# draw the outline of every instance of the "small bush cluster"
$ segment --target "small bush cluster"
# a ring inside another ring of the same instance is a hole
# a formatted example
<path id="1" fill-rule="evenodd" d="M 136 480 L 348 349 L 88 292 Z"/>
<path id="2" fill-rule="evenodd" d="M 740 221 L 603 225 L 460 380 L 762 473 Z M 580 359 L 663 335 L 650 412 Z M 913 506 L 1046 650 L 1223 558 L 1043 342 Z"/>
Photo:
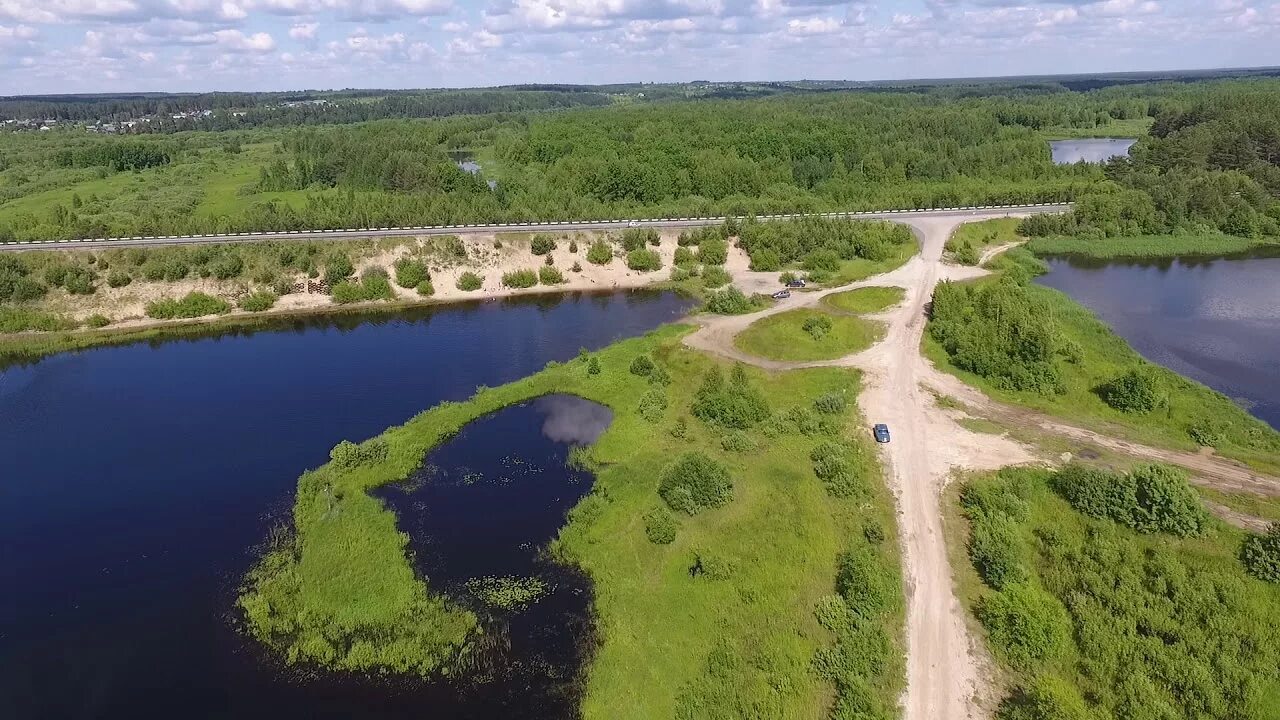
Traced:
<path id="1" fill-rule="evenodd" d="M 762 307 L 765 303 L 756 297 L 748 298 L 738 288 L 731 286 L 712 293 L 706 299 L 706 309 L 710 312 L 725 315 L 743 314 L 753 312 Z"/>
<path id="2" fill-rule="evenodd" d="M 648 390 L 641 396 L 638 407 L 638 412 L 642 418 L 651 423 L 657 423 L 661 421 L 666 410 L 668 403 L 665 391 L 660 388 L 655 387 Z"/>
<path id="3" fill-rule="evenodd" d="M 699 244 L 698 261 L 704 265 L 713 266 L 723 265 L 727 260 L 728 248 L 727 241 L 719 237 L 710 237 L 705 239 Z"/>
<path id="4" fill-rule="evenodd" d="M 728 428 L 747 429 L 768 418 L 771 412 L 765 399 L 749 380 L 743 367 L 736 365 L 727 384 L 718 366 L 709 370 L 695 396 L 691 411 L 694 416 L 708 423 Z"/>
<path id="5" fill-rule="evenodd" d="M 976 615 L 986 630 L 994 649 L 1015 667 L 1028 668 L 1046 663 L 1060 656 L 1070 643 L 1071 624 L 1069 616 L 1057 598 L 1035 585 L 1028 583 L 1013 583 L 1005 586 L 1002 590 L 983 597 L 976 606 Z"/>
<path id="6" fill-rule="evenodd" d="M 560 270 L 554 267 L 548 266 L 542 266 L 538 272 L 538 279 L 541 284 L 546 285 L 553 285 L 564 284 L 566 281 Z"/>
<path id="7" fill-rule="evenodd" d="M 1138 467 L 1128 473 L 1115 473 L 1073 465 L 1066 467 L 1054 476 L 1052 485 L 1076 510 L 1089 517 L 1109 519 L 1143 533 L 1162 532 L 1182 537 L 1200 535 L 1207 527 L 1208 517 L 1196 493 L 1188 484 L 1186 472 L 1176 467 L 1152 464 Z"/>
<path id="8" fill-rule="evenodd" d="M 704 510 L 723 506 L 732 499 L 733 484 L 728 470 L 724 465 L 701 453 L 691 452 L 683 455 L 662 472 L 658 493 L 673 510 L 693 515 Z"/>
<path id="9" fill-rule="evenodd" d="M 502 284 L 504 287 L 516 289 L 533 287 L 538 284 L 539 276 L 537 271 L 530 269 L 523 269 L 504 273 L 502 277 Z"/>
<path id="10" fill-rule="evenodd" d="M 653 361 L 646 354 L 640 354 L 632 362 L 629 369 L 631 374 L 643 377 L 649 377 L 656 367 Z"/>
<path id="11" fill-rule="evenodd" d="M 662 266 L 661 258 L 656 251 L 645 249 L 637 249 L 629 252 L 627 256 L 627 267 L 632 270 L 646 272 L 659 270 Z"/>
<path id="12" fill-rule="evenodd" d="M 820 341 L 828 335 L 833 328 L 833 323 L 831 319 L 824 315 L 812 315 L 803 322 L 802 329 L 816 341 Z"/>
<path id="13" fill-rule="evenodd" d="M 592 244 L 588 250 L 586 257 L 589 262 L 598 265 L 608 265 L 613 259 L 613 251 L 609 243 L 602 239 L 597 239 Z"/>
<path id="14" fill-rule="evenodd" d="M 469 292 L 479 290 L 483 284 L 483 277 L 471 271 L 466 271 L 460 275 L 455 284 L 458 289 L 464 291 Z"/>
<path id="15" fill-rule="evenodd" d="M 675 540 L 678 528 L 678 524 L 676 519 L 666 507 L 659 507 L 650 511 L 643 516 L 645 533 L 650 542 L 660 545 L 669 544 Z"/>
<path id="16" fill-rule="evenodd" d="M 622 235 L 622 244 L 624 249 L 629 252 L 642 249 L 647 245 L 658 246 L 660 243 L 660 236 L 656 229 L 649 228 L 635 228 L 625 230 Z"/>
<path id="17" fill-rule="evenodd" d="M 95 313 L 86 318 L 85 323 L 89 328 L 99 329 L 108 326 L 112 321 L 104 315 Z"/>
<path id="18" fill-rule="evenodd" d="M 707 265 L 702 272 L 703 283 L 706 288 L 718 288 L 728 284 L 732 280 L 729 274 L 723 267 L 715 265 Z"/>
<path id="19" fill-rule="evenodd" d="M 192 292 L 180 299 L 164 299 L 151 302 L 146 305 L 146 314 L 150 317 L 157 319 L 169 319 L 192 318 L 226 313 L 231 309 L 230 305 L 224 300 L 199 292 Z"/>
<path id="20" fill-rule="evenodd" d="M 401 288 L 416 288 L 423 283 L 431 280 L 427 266 L 422 261 L 410 258 L 401 258 L 394 263 L 396 282 Z"/>
<path id="21" fill-rule="evenodd" d="M 375 464 L 386 459 L 389 449 L 385 440 L 378 438 L 359 444 L 345 440 L 341 441 L 331 449 L 330 458 L 334 466 L 344 470 Z"/>
<path id="22" fill-rule="evenodd" d="M 819 444 L 810 452 L 810 457 L 815 475 L 823 483 L 829 494 L 835 497 L 847 498 L 863 494 L 866 490 L 860 475 L 861 458 L 857 456 L 857 449 L 838 442 L 827 441 Z"/>
<path id="23" fill-rule="evenodd" d="M 815 409 L 819 412 L 825 414 L 836 415 L 845 412 L 848 404 L 848 399 L 844 394 L 836 392 L 827 392 L 815 399 L 813 404 Z"/>
<path id="24" fill-rule="evenodd" d="M 386 271 L 376 267 L 365 270 L 360 281 L 344 280 L 331 287 L 330 292 L 333 302 L 340 304 L 347 304 L 357 302 L 379 300 L 389 300 L 395 297 Z"/>
<path id="25" fill-rule="evenodd" d="M 1098 388 L 1098 395 L 1111 407 L 1122 412 L 1134 414 L 1143 414 L 1151 412 L 1161 403 L 1161 396 L 1158 382 L 1153 373 L 1135 368 L 1128 371 Z"/>
<path id="26" fill-rule="evenodd" d="M 250 312 L 262 312 L 271 309 L 274 305 L 278 298 L 275 294 L 267 291 L 259 291 L 245 296 L 240 299 L 238 304 L 240 308 Z"/>
<path id="27" fill-rule="evenodd" d="M 554 250 L 557 246 L 556 239 L 552 236 L 544 234 L 539 234 L 534 236 L 531 242 L 531 252 L 537 256 L 546 255 Z"/>
<path id="28" fill-rule="evenodd" d="M 1241 561 L 1247 571 L 1259 579 L 1267 582 L 1280 583 L 1280 523 L 1272 523 L 1266 535 L 1250 535 L 1242 545 L 1240 555 Z"/>
<path id="29" fill-rule="evenodd" d="M 729 452 L 745 453 L 754 451 L 757 447 L 756 442 L 745 431 L 734 429 L 726 433 L 721 439 L 721 445 L 723 449 Z"/>

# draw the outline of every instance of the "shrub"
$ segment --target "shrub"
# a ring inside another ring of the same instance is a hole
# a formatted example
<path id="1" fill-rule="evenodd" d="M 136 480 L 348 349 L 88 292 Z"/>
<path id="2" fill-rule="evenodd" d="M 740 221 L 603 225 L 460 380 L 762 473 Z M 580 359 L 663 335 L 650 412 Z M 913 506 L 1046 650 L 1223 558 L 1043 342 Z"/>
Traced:
<path id="1" fill-rule="evenodd" d="M 833 328 L 833 324 L 831 319 L 824 315 L 812 315 L 803 322 L 802 329 L 816 341 L 820 341 L 830 333 Z"/>
<path id="2" fill-rule="evenodd" d="M 593 356 L 588 360 L 587 371 L 589 375 L 597 375 L 601 373 L 601 366 L 597 357 Z"/>
<path id="3" fill-rule="evenodd" d="M 658 253 L 654 251 L 645 249 L 639 249 L 628 252 L 627 259 L 627 265 L 629 269 L 643 272 L 656 271 L 662 267 L 661 259 Z"/>
<path id="4" fill-rule="evenodd" d="M 663 367 L 656 365 L 652 369 L 648 374 L 649 380 L 651 384 L 666 386 L 671 383 L 671 376 Z"/>
<path id="5" fill-rule="evenodd" d="M 278 298 L 275 294 L 265 291 L 260 291 L 244 296 L 238 303 L 240 308 L 250 312 L 260 312 L 268 310 L 273 307 Z"/>
<path id="6" fill-rule="evenodd" d="M 462 239 L 455 235 L 442 236 L 436 240 L 437 247 L 439 247 L 445 255 L 455 260 L 466 260 L 468 256 L 466 245 Z"/>
<path id="7" fill-rule="evenodd" d="M 1125 475 L 1073 466 L 1069 466 L 1055 474 L 1051 484 L 1078 512 L 1096 518 L 1107 518 L 1143 533 L 1164 532 L 1183 537 L 1201 534 L 1208 524 L 1207 516 L 1195 492 L 1188 483 L 1185 470 L 1165 465 L 1144 465 Z"/>
<path id="8" fill-rule="evenodd" d="M 650 542 L 660 545 L 669 544 L 675 540 L 678 528 L 677 519 L 664 507 L 658 507 L 646 513 L 643 517 L 645 533 Z"/>
<path id="9" fill-rule="evenodd" d="M 717 288 L 728 284 L 731 280 L 729 273 L 720 266 L 708 266 L 704 268 L 702 275 L 704 286 L 708 288 Z"/>
<path id="10" fill-rule="evenodd" d="M 63 278 L 62 285 L 70 294 L 81 295 L 89 295 L 94 293 L 96 289 L 94 283 L 96 276 L 93 272 L 84 268 L 74 267 L 68 269 Z"/>
<path id="11" fill-rule="evenodd" d="M 651 423 L 657 423 L 661 421 L 668 404 L 665 391 L 660 388 L 651 388 L 641 396 L 638 407 L 638 412 L 642 418 Z"/>
<path id="12" fill-rule="evenodd" d="M 421 284 L 430 281 L 430 274 L 426 265 L 422 261 L 409 258 L 400 258 L 394 264 L 396 283 L 403 288 L 415 288 Z"/>
<path id="13" fill-rule="evenodd" d="M 364 443 L 356 444 L 346 440 L 341 441 L 331 449 L 330 458 L 333 464 L 337 467 L 345 470 L 377 463 L 386 459 L 389 449 L 386 441 L 380 438 L 375 438 Z"/>
<path id="14" fill-rule="evenodd" d="M 330 287 L 330 294 L 334 303 L 343 304 L 349 304 L 366 300 L 364 289 L 360 284 L 349 281 L 342 281 Z"/>
<path id="15" fill-rule="evenodd" d="M 996 715 L 997 720 L 1095 720 L 1096 716 L 1090 711 L 1074 685 L 1052 676 L 1041 676 L 1036 678 L 1028 685 L 1018 688 L 1011 696 L 1001 703 Z"/>
<path id="16" fill-rule="evenodd" d="M 976 614 L 988 633 L 993 648 L 1007 659 L 1012 666 L 1026 669 L 1053 660 L 1062 654 L 1070 638 L 1070 621 L 1065 610 L 1056 598 L 1035 586 L 1027 583 L 1010 583 L 1002 590 L 983 597 L 977 605 Z"/>
<path id="17" fill-rule="evenodd" d="M 483 278 L 475 273 L 470 271 L 466 271 L 461 274 L 456 282 L 456 287 L 460 290 L 469 292 L 479 290 L 483 284 Z"/>
<path id="18" fill-rule="evenodd" d="M 535 286 L 538 282 L 538 274 L 535 270 L 529 269 L 520 270 L 504 273 L 502 277 L 502 285 L 509 288 L 527 288 Z"/>
<path id="19" fill-rule="evenodd" d="M 864 620 L 872 620 L 893 612 L 900 603 L 899 584 L 894 574 L 884 571 L 882 562 L 873 548 L 863 547 L 841 555 L 838 566 L 836 580 L 837 591 L 843 596 L 850 609 Z"/>
<path id="20" fill-rule="evenodd" d="M 538 278 L 540 283 L 544 285 L 556 285 L 565 283 L 566 281 L 561 271 L 554 267 L 544 266 L 538 270 Z"/>
<path id="21" fill-rule="evenodd" d="M 693 564 L 690 568 L 690 575 L 705 577 L 712 580 L 725 580 L 732 577 L 736 569 L 733 562 L 719 553 L 713 552 L 705 548 L 701 548 L 695 551 Z"/>
<path id="22" fill-rule="evenodd" d="M 103 315 L 94 313 L 86 319 L 85 323 L 88 327 L 96 329 L 105 327 L 111 323 L 110 319 Z"/>
<path id="23" fill-rule="evenodd" d="M 797 280 L 798 278 L 797 274 L 791 271 L 786 271 L 780 274 L 779 279 L 779 284 L 787 285 Z"/>
<path id="24" fill-rule="evenodd" d="M 602 239 L 597 239 L 592 244 L 588 250 L 586 258 L 589 262 L 599 265 L 607 265 L 613 260 L 613 253 L 612 249 L 608 243 Z"/>
<path id="25" fill-rule="evenodd" d="M 814 407 L 818 412 L 826 414 L 838 414 L 842 413 L 846 410 L 848 402 L 847 398 L 844 394 L 836 392 L 826 392 L 814 400 Z"/>
<path id="26" fill-rule="evenodd" d="M 387 272 L 382 267 L 369 267 L 361 274 L 361 283 L 365 299 L 370 300 L 384 299 L 389 300 L 395 297 Z"/>
<path id="27" fill-rule="evenodd" d="M 625 250 L 629 252 L 642 249 L 647 245 L 659 246 L 660 242 L 660 237 L 658 233 L 655 229 L 647 228 L 634 228 L 625 230 L 622 235 L 622 244 Z"/>
<path id="28" fill-rule="evenodd" d="M 200 292 L 191 292 L 180 300 L 170 299 L 157 300 L 147 304 L 146 313 L 149 317 L 160 319 L 191 318 L 224 313 L 230 311 L 230 305 L 225 301 Z"/>
<path id="29" fill-rule="evenodd" d="M 669 431 L 669 433 L 672 437 L 677 439 L 686 440 L 690 438 L 688 424 L 685 418 L 681 417 L 676 422 Z"/>
<path id="30" fill-rule="evenodd" d="M 696 263 L 694 252 L 686 247 L 677 247 L 674 254 L 673 263 L 678 266 L 682 266 Z"/>
<path id="31" fill-rule="evenodd" d="M 278 296 L 282 296 L 290 294 L 294 291 L 294 284 L 291 278 L 279 278 L 272 283 L 272 291 Z"/>
<path id="32" fill-rule="evenodd" d="M 429 281 L 423 281 L 416 286 L 415 290 L 419 296 L 426 297 L 434 295 L 434 285 Z"/>
<path id="33" fill-rule="evenodd" d="M 582 267 L 580 263 L 575 261 L 571 267 L 571 271 L 577 273 L 582 272 Z"/>
<path id="34" fill-rule="evenodd" d="M 986 584 L 999 591 L 1011 583 L 1027 581 L 1028 573 L 1022 562 L 1020 549 L 1021 543 L 1017 526 L 1009 516 L 1001 512 L 979 515 L 974 521 L 967 548 L 970 560 Z"/>
<path id="35" fill-rule="evenodd" d="M 695 396 L 691 409 L 692 414 L 705 422 L 728 428 L 746 429 L 768 418 L 771 414 L 763 395 L 748 381 L 742 366 L 735 366 L 731 382 L 726 383 L 718 367 L 714 367 L 708 372 Z"/>
<path id="36" fill-rule="evenodd" d="M 670 280 L 674 282 L 681 282 L 687 280 L 692 276 L 689 270 L 683 267 L 677 265 L 672 267 L 670 274 Z"/>
<path id="37" fill-rule="evenodd" d="M 330 287 L 332 287 L 343 281 L 348 279 L 354 272 L 354 268 L 349 258 L 344 253 L 336 252 L 328 257 L 326 264 L 324 277 Z"/>
<path id="38" fill-rule="evenodd" d="M 727 260 L 728 248 L 727 241 L 722 238 L 713 236 L 705 239 L 699 242 L 698 261 L 706 265 L 723 265 Z"/>
<path id="39" fill-rule="evenodd" d="M 1249 573 L 1261 580 L 1273 583 L 1280 583 L 1280 523 L 1272 523 L 1266 535 L 1251 535 L 1243 542 L 1240 553 L 1241 562 Z"/>
<path id="40" fill-rule="evenodd" d="M 555 264 L 554 256 L 550 254 L 545 256 L 544 265 L 547 266 L 554 266 Z"/>
<path id="41" fill-rule="evenodd" d="M 577 243 L 576 238 L 571 240 L 567 250 L 572 254 L 576 254 L 579 250 Z"/>
<path id="42" fill-rule="evenodd" d="M 706 306 L 708 311 L 718 314 L 728 315 L 749 313 L 757 309 L 757 305 L 745 296 L 738 288 L 732 286 L 712 293 L 707 297 Z"/>
<path id="43" fill-rule="evenodd" d="M 14 302 L 25 302 L 41 298 L 48 292 L 46 286 L 28 275 L 14 278 L 10 286 L 8 297 Z M 0 293 L 0 301 L 4 296 Z"/>
<path id="44" fill-rule="evenodd" d="M 742 453 L 754 451 L 757 446 L 753 439 L 745 432 L 741 430 L 734 429 L 725 434 L 721 439 L 721 446 L 725 451 Z"/>
<path id="45" fill-rule="evenodd" d="M 653 372 L 656 366 L 652 360 L 645 354 L 641 354 L 636 357 L 631 364 L 629 369 L 631 373 L 638 376 L 647 377 Z"/>
<path id="46" fill-rule="evenodd" d="M 132 278 L 128 273 L 117 270 L 110 273 L 107 278 L 107 283 L 110 288 L 117 288 L 127 286 L 132 282 Z"/>
<path id="47" fill-rule="evenodd" d="M 690 452 L 682 456 L 662 472 L 659 488 L 659 493 L 672 509 L 693 515 L 703 510 L 722 506 L 731 500 L 733 485 L 726 467 L 702 453 Z"/>
<path id="48" fill-rule="evenodd" d="M 754 271 L 765 272 L 778 271 L 782 264 L 781 258 L 776 251 L 769 249 L 763 249 L 751 253 L 750 269 Z"/>
<path id="49" fill-rule="evenodd" d="M 557 245 L 554 237 L 546 234 L 539 234 L 534 236 L 531 242 L 531 252 L 535 255 L 546 255 L 555 249 Z"/>
<path id="50" fill-rule="evenodd" d="M 829 494 L 835 497 L 845 498 L 861 494 L 865 489 L 850 459 L 854 449 L 840 443 L 827 441 L 819 444 L 809 453 L 815 475 L 823 483 Z"/>
<path id="51" fill-rule="evenodd" d="M 1122 412 L 1136 414 L 1145 414 L 1155 409 L 1160 402 L 1159 386 L 1153 373 L 1137 369 L 1132 369 L 1098 388 L 1098 394 L 1109 406 Z"/>

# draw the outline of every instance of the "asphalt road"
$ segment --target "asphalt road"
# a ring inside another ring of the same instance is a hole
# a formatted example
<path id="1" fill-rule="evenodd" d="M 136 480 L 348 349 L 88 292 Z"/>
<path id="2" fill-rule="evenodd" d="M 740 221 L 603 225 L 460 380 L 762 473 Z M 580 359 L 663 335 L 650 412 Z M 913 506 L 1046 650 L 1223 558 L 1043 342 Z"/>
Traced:
<path id="1" fill-rule="evenodd" d="M 143 246 L 152 246 L 278 240 L 349 239 L 406 236 L 452 235 L 476 233 L 527 232 L 569 232 L 577 230 L 618 230 L 630 227 L 661 228 L 685 228 L 719 224 L 727 218 L 722 216 L 706 218 L 678 218 L 514 223 L 508 224 L 481 224 L 328 230 L 234 233 L 226 234 L 41 241 L 0 243 L 0 251 L 51 250 L 80 250 Z M 866 212 L 839 212 L 817 214 L 829 218 L 897 220 L 906 217 L 962 217 L 992 214 L 1002 210 L 1052 212 L 1063 211 L 1070 208 L 1070 204 L 1035 204 L 1024 205 L 950 208 L 927 210 L 897 210 Z M 761 221 L 799 218 L 802 214 L 756 216 Z"/>

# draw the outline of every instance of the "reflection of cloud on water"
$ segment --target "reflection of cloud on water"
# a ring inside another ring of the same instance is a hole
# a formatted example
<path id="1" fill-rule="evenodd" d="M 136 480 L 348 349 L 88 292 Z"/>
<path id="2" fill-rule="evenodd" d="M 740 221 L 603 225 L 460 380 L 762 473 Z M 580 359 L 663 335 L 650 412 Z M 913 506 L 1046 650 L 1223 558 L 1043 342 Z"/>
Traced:
<path id="1" fill-rule="evenodd" d="M 546 415 L 542 428 L 543 435 L 554 441 L 582 445 L 590 445 L 611 425 L 612 411 L 606 407 L 579 397 L 566 395 L 554 395 L 541 398 L 535 401 L 535 407 Z"/>

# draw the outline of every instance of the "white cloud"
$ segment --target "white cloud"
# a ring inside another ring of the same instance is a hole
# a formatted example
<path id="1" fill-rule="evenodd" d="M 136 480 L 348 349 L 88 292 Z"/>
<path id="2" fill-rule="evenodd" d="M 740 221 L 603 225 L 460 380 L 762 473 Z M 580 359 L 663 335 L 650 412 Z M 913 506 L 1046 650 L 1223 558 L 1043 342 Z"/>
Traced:
<path id="1" fill-rule="evenodd" d="M 840 31 L 842 26 L 841 22 L 834 18 L 827 17 L 825 18 L 812 18 L 801 20 L 790 20 L 787 25 L 787 32 L 793 35 L 819 35 L 836 33 Z"/>
<path id="2" fill-rule="evenodd" d="M 466 31 L 469 26 L 466 22 L 451 21 L 443 24 L 442 28 L 445 32 L 458 33 Z"/>
<path id="3" fill-rule="evenodd" d="M 294 24 L 289 31 L 289 36 L 296 40 L 313 40 L 316 36 L 320 24 L 312 22 L 313 23 L 304 23 Z"/>
<path id="4" fill-rule="evenodd" d="M 239 53 L 266 53 L 275 49 L 275 42 L 271 35 L 265 32 L 259 32 L 248 35 L 239 30 L 233 29 L 215 31 L 212 35 L 216 45 L 228 52 Z"/>

